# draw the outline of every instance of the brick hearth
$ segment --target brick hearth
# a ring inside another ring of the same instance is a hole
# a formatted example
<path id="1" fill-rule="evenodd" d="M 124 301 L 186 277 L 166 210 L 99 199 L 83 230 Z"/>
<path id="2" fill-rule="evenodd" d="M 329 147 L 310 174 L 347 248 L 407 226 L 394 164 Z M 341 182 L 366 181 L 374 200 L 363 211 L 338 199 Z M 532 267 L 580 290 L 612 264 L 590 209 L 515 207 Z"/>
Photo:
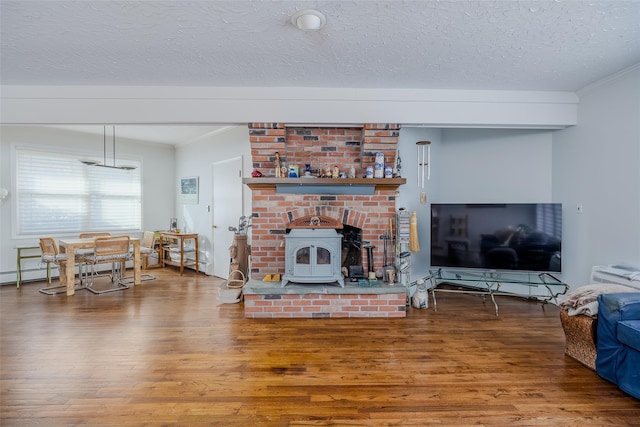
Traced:
<path id="1" fill-rule="evenodd" d="M 358 317 L 393 318 L 406 317 L 406 289 L 401 286 L 391 286 L 381 283 L 374 287 L 362 288 L 350 283 L 343 288 L 333 285 L 288 285 L 283 288 L 279 284 L 250 280 L 243 289 L 244 297 L 244 318 L 351 318 Z"/>

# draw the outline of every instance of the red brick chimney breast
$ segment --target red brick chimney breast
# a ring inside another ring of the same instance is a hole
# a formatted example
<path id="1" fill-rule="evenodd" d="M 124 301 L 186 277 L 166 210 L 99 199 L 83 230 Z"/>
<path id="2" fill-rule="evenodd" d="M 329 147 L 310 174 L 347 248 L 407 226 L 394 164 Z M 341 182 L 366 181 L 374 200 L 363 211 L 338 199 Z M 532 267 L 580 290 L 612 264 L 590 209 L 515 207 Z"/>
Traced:
<path id="1" fill-rule="evenodd" d="M 345 224 L 362 229 L 362 239 L 374 245 L 374 269 L 383 268 L 383 235 L 389 227 L 389 220 L 395 218 L 395 188 L 376 187 L 373 195 L 334 194 L 287 194 L 277 193 L 275 186 L 253 186 L 252 191 L 251 268 L 252 279 L 262 279 L 266 274 L 283 273 L 285 263 L 284 236 L 288 224 L 307 216 L 325 216 Z M 283 123 L 249 123 L 249 130 L 253 168 L 260 170 L 265 177 L 274 177 L 275 153 L 279 153 L 280 158 L 286 165 L 296 164 L 302 172 L 306 163 L 310 164 L 312 169 L 322 169 L 337 166 L 341 172 L 348 173 L 351 167 L 356 168 L 356 177 L 364 178 L 366 166 L 374 166 L 377 151 L 385 155 L 385 164 L 392 167 L 395 163 L 397 146 L 400 128 L 400 124 L 365 124 L 359 127 L 310 127 L 290 126 Z M 366 253 L 361 257 L 366 265 Z"/>

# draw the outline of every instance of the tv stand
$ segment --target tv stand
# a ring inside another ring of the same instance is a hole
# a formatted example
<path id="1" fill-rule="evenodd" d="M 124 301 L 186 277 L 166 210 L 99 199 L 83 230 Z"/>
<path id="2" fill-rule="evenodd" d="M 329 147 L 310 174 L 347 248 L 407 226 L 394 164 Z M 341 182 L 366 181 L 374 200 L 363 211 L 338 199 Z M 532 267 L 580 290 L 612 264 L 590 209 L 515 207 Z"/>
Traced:
<path id="1" fill-rule="evenodd" d="M 546 303 L 550 301 L 557 303 L 557 297 L 566 293 L 569 287 L 550 273 L 485 270 L 463 270 L 440 268 L 429 270 L 429 275 L 426 279 L 431 285 L 430 290 L 435 310 L 437 310 L 436 292 L 465 293 L 470 294 L 489 295 L 495 307 L 496 317 L 499 313 L 495 296 L 514 296 L 537 300 Z M 457 289 L 439 288 L 443 284 L 457 285 Z"/>

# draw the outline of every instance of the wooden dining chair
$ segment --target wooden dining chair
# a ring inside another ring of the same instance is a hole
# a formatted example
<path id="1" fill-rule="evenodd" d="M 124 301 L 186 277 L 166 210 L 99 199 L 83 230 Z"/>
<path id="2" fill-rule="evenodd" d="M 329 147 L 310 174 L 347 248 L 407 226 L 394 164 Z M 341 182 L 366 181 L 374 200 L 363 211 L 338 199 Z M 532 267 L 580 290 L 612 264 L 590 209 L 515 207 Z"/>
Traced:
<path id="1" fill-rule="evenodd" d="M 75 257 L 76 255 L 76 262 L 79 263 L 79 271 L 82 284 L 87 278 L 88 272 L 84 270 L 84 267 L 87 266 L 87 258 L 92 256 L 94 252 L 94 248 L 83 248 L 76 250 Z M 89 238 L 104 237 L 111 236 L 111 232 L 83 232 L 79 234 L 79 238 Z M 96 273 L 97 277 L 101 274 Z"/>
<path id="2" fill-rule="evenodd" d="M 156 233 L 151 231 L 144 231 L 143 234 L 142 239 L 140 243 L 140 252 L 142 264 L 142 269 L 146 271 L 149 267 L 149 262 L 148 264 L 149 257 L 155 253 L 159 258 L 158 251 L 156 248 Z"/>
<path id="3" fill-rule="evenodd" d="M 66 292 L 66 284 L 57 285 L 51 286 L 51 278 L 50 274 L 52 264 L 58 267 L 62 284 L 66 280 L 62 280 L 66 275 L 67 254 L 59 252 L 58 248 L 54 239 L 50 237 L 40 237 L 39 243 L 42 254 L 41 261 L 47 265 L 47 279 L 49 286 L 39 289 L 39 292 L 49 295 L 53 295 Z"/>
<path id="4" fill-rule="evenodd" d="M 79 238 L 83 239 L 88 238 L 104 237 L 111 236 L 111 232 L 83 232 L 79 234 Z M 79 256 L 89 255 L 93 253 L 93 248 L 89 248 L 85 249 L 78 249 L 76 253 L 76 258 Z"/>
<path id="5" fill-rule="evenodd" d="M 148 261 L 153 254 L 157 257 L 158 263 L 153 265 L 154 268 L 161 266 L 160 260 L 159 249 L 157 246 L 157 242 L 156 233 L 151 231 L 145 231 L 140 242 L 140 253 L 142 270 L 146 270 L 150 268 Z M 141 281 L 155 280 L 157 276 L 147 273 L 141 273 L 140 278 Z M 134 283 L 134 274 L 129 276 L 124 276 L 120 279 L 123 283 L 130 284 Z M 133 256 L 132 252 L 131 256 Z"/>
<path id="6" fill-rule="evenodd" d="M 85 259 L 90 268 L 91 274 L 86 287 L 90 291 L 94 293 L 99 294 L 127 289 L 130 288 L 128 284 L 124 283 L 122 279 L 126 261 L 131 260 L 130 244 L 130 240 L 129 236 L 104 236 L 94 238 L 94 244 L 93 253 Z M 95 266 L 102 263 L 111 263 L 111 281 L 112 287 L 110 288 L 99 290 L 93 288 L 95 281 Z"/>

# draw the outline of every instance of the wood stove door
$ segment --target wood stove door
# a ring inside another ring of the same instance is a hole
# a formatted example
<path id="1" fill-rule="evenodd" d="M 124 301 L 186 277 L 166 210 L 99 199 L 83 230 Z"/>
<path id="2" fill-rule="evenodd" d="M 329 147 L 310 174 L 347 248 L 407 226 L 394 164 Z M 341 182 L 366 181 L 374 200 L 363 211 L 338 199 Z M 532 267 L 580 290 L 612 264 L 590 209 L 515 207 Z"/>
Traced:
<path id="1" fill-rule="evenodd" d="M 323 247 L 314 247 L 312 244 L 312 252 L 315 256 L 314 269 L 313 274 L 319 276 L 333 276 L 332 265 L 332 255 L 331 251 Z"/>
<path id="2" fill-rule="evenodd" d="M 296 250 L 295 255 L 295 261 L 293 267 L 293 277 L 308 277 L 312 275 L 312 270 L 311 249 L 309 246 L 305 246 Z"/>
<path id="3" fill-rule="evenodd" d="M 293 271 L 293 277 L 332 276 L 332 253 L 326 248 L 313 245 L 309 245 L 296 250 L 295 257 L 295 261 Z"/>

